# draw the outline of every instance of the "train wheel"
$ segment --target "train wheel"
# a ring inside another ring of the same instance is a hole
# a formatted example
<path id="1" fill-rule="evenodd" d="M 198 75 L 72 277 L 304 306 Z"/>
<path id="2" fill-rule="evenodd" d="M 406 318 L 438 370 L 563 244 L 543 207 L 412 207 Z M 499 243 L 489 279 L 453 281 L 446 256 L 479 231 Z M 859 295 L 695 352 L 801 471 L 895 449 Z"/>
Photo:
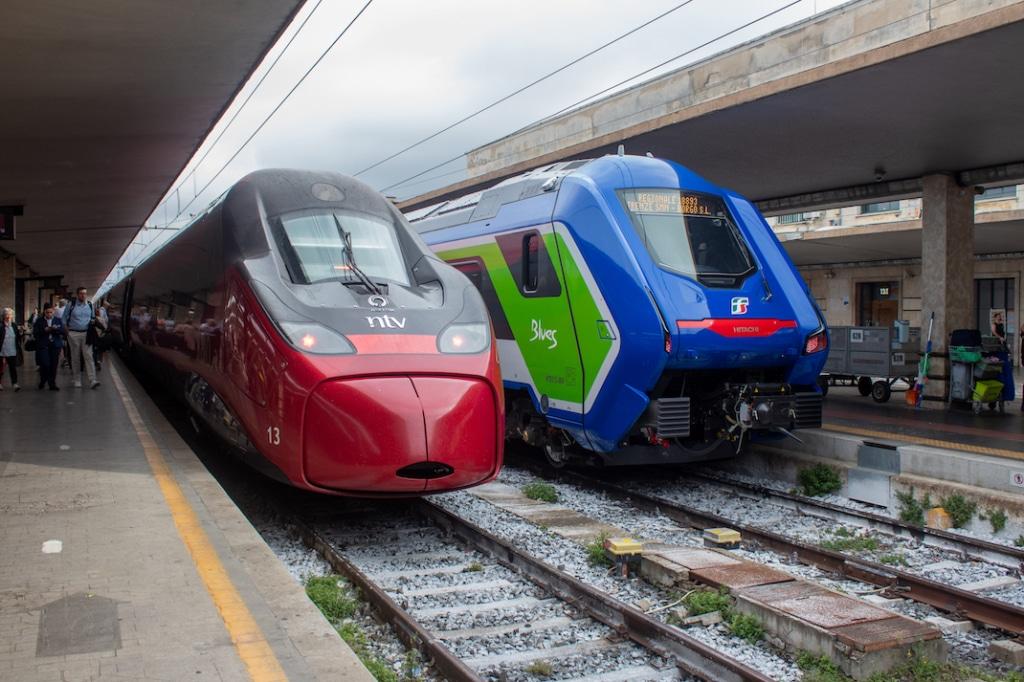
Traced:
<path id="1" fill-rule="evenodd" d="M 545 458 L 550 466 L 557 469 L 563 468 L 568 463 L 569 458 L 564 446 L 560 445 L 545 444 L 542 448 Z"/>
<path id="2" fill-rule="evenodd" d="M 891 396 L 891 390 L 887 382 L 883 380 L 878 380 L 872 384 L 870 393 L 874 401 L 881 403 L 887 402 Z"/>
<path id="3" fill-rule="evenodd" d="M 865 397 L 872 394 L 873 385 L 870 377 L 862 376 L 857 379 L 857 388 L 860 395 Z"/>

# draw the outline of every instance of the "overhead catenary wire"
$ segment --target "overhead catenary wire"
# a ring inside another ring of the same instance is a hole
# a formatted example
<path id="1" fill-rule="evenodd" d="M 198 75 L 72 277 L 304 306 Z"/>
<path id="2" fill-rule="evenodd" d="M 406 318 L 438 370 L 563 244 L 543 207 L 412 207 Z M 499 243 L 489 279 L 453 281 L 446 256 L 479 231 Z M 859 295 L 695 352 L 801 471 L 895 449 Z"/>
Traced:
<path id="1" fill-rule="evenodd" d="M 652 72 L 713 44 L 725 38 L 773 16 L 804 1 L 802 0 L 792 0 L 792 1 L 726 32 L 718 35 L 669 59 L 642 71 L 573 103 L 555 112 L 536 119 L 512 133 L 513 135 L 566 112 L 582 104 Z M 470 152 L 463 152 L 404 179 L 379 189 L 383 192 L 400 187 L 427 174 L 437 170 L 467 155 Z"/>
<path id="2" fill-rule="evenodd" d="M 374 0 L 367 0 L 365 3 L 342 30 L 321 53 L 318 57 L 305 71 L 279 102 L 211 178 L 176 215 L 174 220 L 181 216 L 213 183 L 227 168 L 286 103 L 292 95 L 306 80 L 371 5 Z"/>
<path id="3" fill-rule="evenodd" d="M 317 0 L 313 7 L 307 13 L 299 25 L 291 35 L 286 43 L 278 52 L 273 60 L 263 72 L 260 78 L 249 91 L 244 99 L 235 109 L 231 117 L 221 128 L 218 134 L 210 144 L 206 145 L 206 149 L 201 157 L 192 165 L 192 169 L 185 175 L 175 188 L 167 193 L 165 203 L 176 192 L 180 191 L 190 178 L 194 180 L 198 170 L 235 121 L 290 47 L 296 38 L 303 30 L 310 19 L 317 11 L 324 0 Z"/>
<path id="4" fill-rule="evenodd" d="M 584 60 L 692 3 L 695 0 L 686 0 L 664 12 L 574 59 L 569 62 L 502 97 L 466 116 L 386 157 L 355 173 L 354 176 L 358 177 L 411 150 L 441 135 L 541 83 Z"/>

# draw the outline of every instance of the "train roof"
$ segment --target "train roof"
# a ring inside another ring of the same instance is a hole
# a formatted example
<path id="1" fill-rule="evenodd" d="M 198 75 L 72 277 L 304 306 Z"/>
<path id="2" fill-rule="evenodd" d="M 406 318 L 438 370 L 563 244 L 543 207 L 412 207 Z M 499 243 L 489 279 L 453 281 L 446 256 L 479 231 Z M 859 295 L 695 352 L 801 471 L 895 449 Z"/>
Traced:
<path id="1" fill-rule="evenodd" d="M 508 179 L 488 189 L 469 194 L 410 212 L 405 216 L 418 232 L 423 233 L 494 217 L 503 205 L 527 199 L 556 189 L 563 178 L 594 160 L 589 158 L 548 164 Z M 428 220 L 427 224 L 417 224 Z"/>

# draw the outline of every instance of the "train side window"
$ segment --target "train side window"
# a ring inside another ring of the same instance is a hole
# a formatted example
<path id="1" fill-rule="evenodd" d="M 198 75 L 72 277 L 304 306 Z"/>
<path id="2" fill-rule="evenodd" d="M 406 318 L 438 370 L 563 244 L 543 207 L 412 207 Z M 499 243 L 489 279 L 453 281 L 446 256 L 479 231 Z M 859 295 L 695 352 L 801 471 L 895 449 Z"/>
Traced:
<path id="1" fill-rule="evenodd" d="M 476 260 L 468 260 L 470 261 L 454 262 L 450 264 L 467 277 L 478 291 L 483 291 L 483 284 L 482 265 L 480 261 Z"/>
<path id="2" fill-rule="evenodd" d="M 495 334 L 498 339 L 513 339 L 514 337 L 495 289 L 482 259 L 476 256 L 465 260 L 448 262 L 466 276 L 470 281 L 480 292 L 491 318 Z"/>
<path id="3" fill-rule="evenodd" d="M 535 227 L 530 229 L 496 235 L 495 239 L 517 289 L 522 296 L 529 298 L 557 297 L 561 295 L 561 286 L 552 257 L 544 240 L 543 232 Z"/>
<path id="4" fill-rule="evenodd" d="M 523 236 L 522 273 L 522 286 L 524 293 L 534 293 L 537 291 L 539 282 L 539 245 L 540 237 L 538 233 L 533 232 Z"/>

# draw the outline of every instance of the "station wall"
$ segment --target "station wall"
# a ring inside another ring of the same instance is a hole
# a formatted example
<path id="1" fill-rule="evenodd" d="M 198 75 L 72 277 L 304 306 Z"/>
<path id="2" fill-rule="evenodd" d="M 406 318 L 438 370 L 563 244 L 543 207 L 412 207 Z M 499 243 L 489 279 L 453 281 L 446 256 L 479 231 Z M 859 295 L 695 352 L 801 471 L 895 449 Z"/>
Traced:
<path id="1" fill-rule="evenodd" d="M 919 263 L 871 265 L 867 263 L 848 266 L 808 266 L 799 269 L 830 326 L 858 325 L 858 292 L 860 283 L 894 283 L 897 287 L 898 319 L 909 321 L 912 327 L 927 324 L 921 312 L 921 267 Z M 975 280 L 1008 279 L 1013 281 L 1012 308 L 1009 302 L 1005 303 L 1007 332 L 1012 334 L 1011 343 L 1015 360 L 1020 358 L 1018 332 L 1021 321 L 1020 311 L 1023 299 L 1020 284 L 1024 279 L 1024 258 L 984 256 L 975 258 Z M 972 320 L 977 316 L 977 301 L 972 291 Z"/>

